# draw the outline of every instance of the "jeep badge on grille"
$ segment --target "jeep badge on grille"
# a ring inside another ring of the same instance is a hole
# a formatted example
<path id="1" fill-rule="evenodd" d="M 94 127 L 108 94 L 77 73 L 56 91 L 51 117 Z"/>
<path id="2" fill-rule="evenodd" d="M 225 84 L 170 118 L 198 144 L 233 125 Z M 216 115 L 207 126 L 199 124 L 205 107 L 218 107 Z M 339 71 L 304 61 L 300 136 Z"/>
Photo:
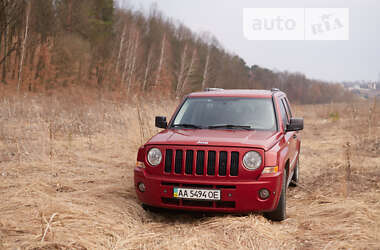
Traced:
<path id="1" fill-rule="evenodd" d="M 198 144 L 202 144 L 206 145 L 209 143 L 206 141 L 202 141 L 198 140 L 197 143 Z"/>

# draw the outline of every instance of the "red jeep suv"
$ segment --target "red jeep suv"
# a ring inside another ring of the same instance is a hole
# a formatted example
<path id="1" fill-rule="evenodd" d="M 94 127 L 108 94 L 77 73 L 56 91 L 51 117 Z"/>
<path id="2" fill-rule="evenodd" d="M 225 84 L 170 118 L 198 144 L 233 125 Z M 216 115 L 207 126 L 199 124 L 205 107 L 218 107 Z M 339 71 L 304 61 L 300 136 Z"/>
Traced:
<path id="1" fill-rule="evenodd" d="M 277 89 L 267 90 L 237 90 L 207 89 L 207 91 L 189 94 L 179 106 L 168 124 L 165 117 L 156 117 L 156 126 L 165 129 L 151 138 L 138 152 L 137 165 L 134 171 L 134 179 L 137 195 L 144 207 L 157 207 L 173 209 L 218 212 L 244 213 L 256 211 L 261 212 L 271 220 L 280 221 L 286 219 L 286 192 L 288 185 L 297 185 L 299 170 L 300 136 L 298 131 L 303 129 L 303 118 L 293 118 L 289 102 L 285 94 Z"/>

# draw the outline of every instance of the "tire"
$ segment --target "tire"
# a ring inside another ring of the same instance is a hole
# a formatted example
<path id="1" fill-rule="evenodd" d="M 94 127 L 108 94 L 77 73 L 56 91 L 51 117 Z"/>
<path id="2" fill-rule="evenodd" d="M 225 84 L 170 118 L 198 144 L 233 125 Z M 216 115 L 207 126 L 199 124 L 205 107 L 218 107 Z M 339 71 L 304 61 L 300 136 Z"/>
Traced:
<path id="1" fill-rule="evenodd" d="M 268 219 L 274 221 L 282 221 L 286 219 L 286 176 L 285 171 L 283 175 L 281 194 L 277 207 L 274 211 L 264 213 L 264 216 Z"/>
<path id="2" fill-rule="evenodd" d="M 298 185 L 299 181 L 299 157 L 298 157 L 295 168 L 293 174 L 291 181 L 289 185 L 289 186 L 294 187 L 296 187 Z"/>

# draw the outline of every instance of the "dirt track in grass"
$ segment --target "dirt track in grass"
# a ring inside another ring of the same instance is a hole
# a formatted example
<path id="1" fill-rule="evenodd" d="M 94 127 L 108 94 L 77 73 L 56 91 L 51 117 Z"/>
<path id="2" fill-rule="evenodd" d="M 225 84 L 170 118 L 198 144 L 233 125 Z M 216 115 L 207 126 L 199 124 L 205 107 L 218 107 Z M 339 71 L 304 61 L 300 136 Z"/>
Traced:
<path id="1" fill-rule="evenodd" d="M 154 115 L 171 115 L 177 103 L 170 101 L 136 105 L 111 101 L 106 98 L 95 101 L 67 97 L 24 96 L 24 97 L 0 97 L 0 249 L 128 249 L 253 249 L 320 249 L 359 248 L 380 249 L 380 108 L 370 103 L 297 106 L 295 110 L 296 115 L 305 117 L 305 129 L 302 133 L 301 172 L 300 187 L 290 188 L 287 197 L 288 219 L 280 223 L 272 223 L 259 214 L 243 215 L 207 215 L 165 212 L 157 214 L 144 211 L 136 199 L 133 183 L 133 170 L 138 146 L 157 130 L 153 128 Z"/>

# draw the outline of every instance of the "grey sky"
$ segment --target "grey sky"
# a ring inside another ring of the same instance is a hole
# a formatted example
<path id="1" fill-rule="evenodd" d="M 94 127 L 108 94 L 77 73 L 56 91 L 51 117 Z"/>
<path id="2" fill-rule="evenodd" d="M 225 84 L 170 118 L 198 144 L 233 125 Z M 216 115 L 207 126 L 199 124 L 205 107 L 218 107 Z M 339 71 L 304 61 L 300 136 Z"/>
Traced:
<path id="1" fill-rule="evenodd" d="M 137 9 L 143 9 L 148 10 L 152 3 L 157 2 L 159 8 L 166 16 L 182 22 L 194 31 L 208 31 L 215 35 L 223 46 L 229 51 L 242 57 L 249 66 L 255 64 L 265 67 L 278 70 L 304 73 L 310 78 L 332 81 L 378 80 L 380 72 L 380 1 L 374 0 L 311 0 L 307 1 L 303 0 L 273 1 L 239 0 L 118 0 Z M 243 8 L 350 8 L 350 41 L 247 41 L 243 34 Z"/>

